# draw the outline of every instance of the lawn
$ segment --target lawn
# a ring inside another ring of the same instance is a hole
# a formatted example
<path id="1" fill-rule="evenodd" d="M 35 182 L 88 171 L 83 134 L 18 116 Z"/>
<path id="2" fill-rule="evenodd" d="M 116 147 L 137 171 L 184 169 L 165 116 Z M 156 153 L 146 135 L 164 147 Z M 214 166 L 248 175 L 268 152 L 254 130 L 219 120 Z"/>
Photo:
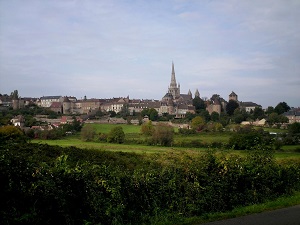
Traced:
<path id="1" fill-rule="evenodd" d="M 136 125 L 122 124 L 97 124 L 93 123 L 95 124 L 88 124 L 92 126 L 96 129 L 96 133 L 109 133 L 112 128 L 117 126 L 121 126 L 122 127 L 125 134 L 132 133 L 140 133 L 141 126 Z"/>

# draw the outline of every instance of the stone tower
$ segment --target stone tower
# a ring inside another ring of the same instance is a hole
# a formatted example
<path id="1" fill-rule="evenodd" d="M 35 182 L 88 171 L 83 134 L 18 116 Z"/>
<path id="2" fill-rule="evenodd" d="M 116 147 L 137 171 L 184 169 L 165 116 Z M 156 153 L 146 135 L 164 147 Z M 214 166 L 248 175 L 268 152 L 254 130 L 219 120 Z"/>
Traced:
<path id="1" fill-rule="evenodd" d="M 68 97 L 66 95 L 63 99 L 63 114 L 69 114 L 71 111 L 71 103 Z"/>
<path id="2" fill-rule="evenodd" d="M 172 67 L 171 80 L 170 85 L 168 89 L 168 93 L 172 94 L 174 100 L 175 99 L 176 99 L 180 97 L 180 84 L 178 84 L 178 87 L 176 81 L 174 66 L 174 64 L 172 61 Z"/>
<path id="3" fill-rule="evenodd" d="M 229 100 L 233 100 L 237 102 L 238 102 L 238 96 L 236 94 L 236 92 L 235 94 L 232 90 L 232 92 L 229 96 Z"/>

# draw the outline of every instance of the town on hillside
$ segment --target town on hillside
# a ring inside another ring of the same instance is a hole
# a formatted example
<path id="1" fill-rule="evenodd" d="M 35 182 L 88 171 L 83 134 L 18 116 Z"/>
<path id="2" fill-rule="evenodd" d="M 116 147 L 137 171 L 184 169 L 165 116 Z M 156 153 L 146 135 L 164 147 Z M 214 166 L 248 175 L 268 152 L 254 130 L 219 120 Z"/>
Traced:
<path id="1" fill-rule="evenodd" d="M 172 61 L 171 76 L 171 80 L 166 93 L 163 96 L 161 100 L 137 99 L 130 99 L 129 96 L 125 97 L 112 98 L 108 99 L 92 98 L 87 98 L 86 96 L 82 99 L 78 99 L 73 96 L 63 96 L 59 95 L 51 96 L 43 96 L 39 98 L 25 97 L 20 97 L 17 90 L 9 95 L 5 94 L 0 94 L 0 105 L 1 109 L 9 108 L 10 107 L 16 110 L 31 105 L 35 105 L 44 108 L 46 108 L 60 115 L 88 115 L 82 118 L 88 119 L 90 115 L 94 115 L 100 111 L 104 113 L 112 112 L 117 114 L 125 110 L 132 116 L 141 112 L 146 109 L 153 109 L 157 112 L 158 116 L 169 115 L 176 119 L 180 119 L 184 118 L 188 115 L 198 113 L 200 108 L 210 115 L 215 114 L 221 115 L 224 111 L 225 112 L 229 105 L 233 104 L 241 111 L 248 113 L 252 113 L 256 110 L 262 111 L 262 106 L 253 102 L 244 102 L 239 100 L 237 94 L 233 91 L 229 94 L 227 102 L 224 98 L 217 94 L 213 94 L 211 98 L 202 98 L 198 89 L 195 90 L 194 97 L 190 90 L 186 93 L 181 93 L 180 85 L 176 80 L 174 65 Z M 288 123 L 300 122 L 300 108 L 292 108 L 292 109 L 284 111 L 284 116 L 288 118 Z M 21 123 L 16 118 L 14 123 Z M 265 123 L 265 119 L 264 121 L 260 121 L 260 123 Z M 247 121 L 243 123 L 251 123 Z"/>

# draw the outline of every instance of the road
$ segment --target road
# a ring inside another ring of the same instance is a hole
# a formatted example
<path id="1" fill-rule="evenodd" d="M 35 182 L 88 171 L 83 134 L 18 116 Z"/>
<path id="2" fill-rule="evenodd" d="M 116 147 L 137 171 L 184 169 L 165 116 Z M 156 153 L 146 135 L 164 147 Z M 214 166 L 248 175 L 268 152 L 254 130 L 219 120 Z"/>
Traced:
<path id="1" fill-rule="evenodd" d="M 241 217 L 230 219 L 206 223 L 203 225 L 300 225 L 300 205 L 296 205 L 296 206 L 280 209 L 261 213 L 253 214 Z"/>

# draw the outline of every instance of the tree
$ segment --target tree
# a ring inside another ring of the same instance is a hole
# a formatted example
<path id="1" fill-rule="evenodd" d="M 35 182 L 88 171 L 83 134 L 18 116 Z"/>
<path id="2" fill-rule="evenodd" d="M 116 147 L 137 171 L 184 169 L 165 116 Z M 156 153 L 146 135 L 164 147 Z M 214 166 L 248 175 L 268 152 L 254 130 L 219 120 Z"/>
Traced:
<path id="1" fill-rule="evenodd" d="M 158 112 L 153 108 L 148 109 L 147 107 L 147 109 L 143 109 L 141 113 L 142 117 L 146 116 L 146 115 L 148 116 L 150 120 L 155 121 L 158 119 Z"/>
<path id="2" fill-rule="evenodd" d="M 124 105 L 123 103 L 123 106 L 120 112 L 119 111 L 119 115 L 125 119 L 126 117 L 130 115 L 129 106 L 126 102 Z"/>
<path id="3" fill-rule="evenodd" d="M 111 143 L 118 143 L 120 144 L 124 142 L 125 138 L 125 134 L 122 127 L 121 126 L 117 126 L 113 128 L 112 128 L 110 132 L 109 132 L 107 137 L 107 141 Z"/>
<path id="4" fill-rule="evenodd" d="M 196 117 L 192 119 L 191 124 L 192 129 L 199 131 L 201 131 L 203 128 L 205 124 L 205 120 L 204 118 L 200 116 L 196 116 Z"/>
<path id="5" fill-rule="evenodd" d="M 206 110 L 200 110 L 200 111 L 199 115 L 203 118 L 204 118 L 206 122 L 210 121 L 211 118 L 209 112 Z"/>
<path id="6" fill-rule="evenodd" d="M 205 110 L 206 108 L 205 102 L 199 97 L 197 95 L 193 100 L 193 106 L 194 106 L 197 113 L 199 113 L 200 110 Z"/>
<path id="7" fill-rule="evenodd" d="M 274 110 L 278 115 L 283 114 L 285 112 L 289 111 L 290 109 L 290 108 L 287 104 L 286 102 L 281 102 L 279 103 L 278 103 Z"/>
<path id="8" fill-rule="evenodd" d="M 270 106 L 269 105 L 265 112 L 267 115 L 268 115 L 274 112 L 274 107 Z"/>
<path id="9" fill-rule="evenodd" d="M 239 105 L 236 101 L 232 100 L 229 100 L 228 104 L 226 106 L 226 110 L 227 114 L 231 116 L 232 115 L 234 114 L 235 108 L 236 110 L 239 106 Z"/>
<path id="10" fill-rule="evenodd" d="M 152 135 L 152 138 L 153 144 L 159 144 L 163 146 L 171 146 L 173 142 L 174 136 L 174 131 L 173 127 L 167 124 L 162 123 L 158 123 L 155 127 L 154 131 Z"/>
<path id="11" fill-rule="evenodd" d="M 264 118 L 265 117 L 264 112 L 262 109 L 263 108 L 257 107 L 256 106 L 253 112 L 253 118 L 254 120 L 259 119 L 260 120 Z"/>
<path id="12" fill-rule="evenodd" d="M 81 139 L 84 141 L 90 141 L 94 140 L 95 135 L 96 133 L 96 129 L 90 124 L 86 124 L 81 130 Z"/>
<path id="13" fill-rule="evenodd" d="M 8 126 L 4 126 L 0 127 L 0 144 L 6 142 L 6 141 L 23 142 L 26 140 L 26 137 L 22 131 L 17 127 L 10 125 L 6 125 Z"/>
<path id="14" fill-rule="evenodd" d="M 300 134 L 300 123 L 298 122 L 294 122 L 296 123 L 290 124 L 288 126 L 288 133 L 295 134 Z"/>
<path id="15" fill-rule="evenodd" d="M 154 127 L 151 120 L 150 120 L 146 123 L 142 124 L 141 129 L 141 133 L 148 136 L 152 135 L 153 131 L 154 131 Z"/>
<path id="16" fill-rule="evenodd" d="M 274 124 L 279 122 L 279 117 L 277 113 L 275 112 L 271 113 L 268 117 L 268 123 L 270 124 Z"/>
<path id="17" fill-rule="evenodd" d="M 215 121 L 219 121 L 220 117 L 219 113 L 218 113 L 214 111 L 215 112 L 212 112 L 210 116 L 212 121 L 217 122 Z"/>

